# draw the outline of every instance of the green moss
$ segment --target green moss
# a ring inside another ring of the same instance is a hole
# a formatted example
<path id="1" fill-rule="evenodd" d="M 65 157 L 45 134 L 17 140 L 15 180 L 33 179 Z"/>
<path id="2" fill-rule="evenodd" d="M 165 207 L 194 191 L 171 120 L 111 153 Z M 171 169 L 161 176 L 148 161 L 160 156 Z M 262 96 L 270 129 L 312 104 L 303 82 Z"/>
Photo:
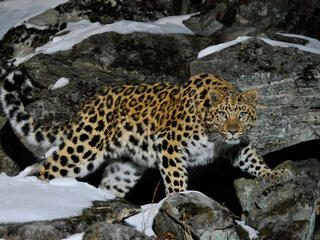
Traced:
<path id="1" fill-rule="evenodd" d="M 259 237 L 265 239 L 272 239 L 283 240 L 294 239 L 298 239 L 299 235 L 299 233 L 302 233 L 302 230 L 305 229 L 309 222 L 305 220 L 306 221 L 296 221 L 291 224 L 292 225 L 287 225 L 282 227 L 280 226 L 275 227 L 274 225 L 268 225 L 264 228 L 259 230 Z M 279 229 L 283 229 L 284 230 L 279 230 Z"/>
<path id="2" fill-rule="evenodd" d="M 279 204 L 272 209 L 268 212 L 267 217 L 270 216 L 279 215 L 283 215 L 289 212 L 289 210 L 297 203 L 292 199 L 288 199 L 283 202 Z"/>
<path id="3" fill-rule="evenodd" d="M 208 207 L 206 207 L 200 206 L 194 203 L 190 202 L 184 202 L 186 203 L 182 203 L 177 206 L 177 209 L 181 212 L 185 213 L 187 219 L 196 215 L 210 215 L 210 218 L 213 218 L 213 215 L 211 209 Z"/>

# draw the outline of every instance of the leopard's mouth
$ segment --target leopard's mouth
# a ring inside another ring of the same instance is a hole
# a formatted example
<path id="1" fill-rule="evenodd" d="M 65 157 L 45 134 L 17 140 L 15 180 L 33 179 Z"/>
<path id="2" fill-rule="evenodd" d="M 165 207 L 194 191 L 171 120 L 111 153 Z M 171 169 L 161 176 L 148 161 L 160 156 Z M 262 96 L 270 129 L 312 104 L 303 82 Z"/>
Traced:
<path id="1" fill-rule="evenodd" d="M 232 145 L 237 144 L 241 143 L 240 142 L 240 139 L 239 138 L 231 137 L 229 138 L 225 138 L 225 143 Z"/>

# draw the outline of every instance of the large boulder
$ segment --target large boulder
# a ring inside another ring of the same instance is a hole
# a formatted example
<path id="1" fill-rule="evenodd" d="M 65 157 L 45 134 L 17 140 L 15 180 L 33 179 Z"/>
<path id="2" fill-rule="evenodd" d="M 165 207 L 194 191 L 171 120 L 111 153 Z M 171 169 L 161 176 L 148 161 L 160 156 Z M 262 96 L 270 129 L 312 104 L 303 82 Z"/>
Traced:
<path id="1" fill-rule="evenodd" d="M 264 184 L 252 179 L 239 179 L 235 181 L 235 187 L 245 218 L 246 224 L 259 231 L 259 239 L 271 239 L 312 240 L 316 217 L 317 205 L 320 199 L 320 162 L 309 159 L 309 164 L 298 164 L 298 169 L 291 167 L 296 173 L 296 177 L 288 182 L 277 184 Z M 289 162 L 281 165 L 290 168 Z M 304 167 L 309 165 L 311 167 Z"/>
<path id="2" fill-rule="evenodd" d="M 263 154 L 274 151 L 302 142 L 315 139 L 319 139 L 320 129 L 319 119 L 320 113 L 319 109 L 320 103 L 320 55 L 300 50 L 296 48 L 289 48 L 273 46 L 270 45 L 259 38 L 250 38 L 232 46 L 203 57 L 191 62 L 190 66 L 192 75 L 202 72 L 209 72 L 230 81 L 243 90 L 253 89 L 257 89 L 259 95 L 257 108 L 258 120 L 249 135 L 251 139 L 256 146 Z"/>
<path id="3" fill-rule="evenodd" d="M 223 206 L 199 192 L 187 192 L 185 193 L 181 193 L 170 196 L 164 201 L 154 221 L 153 228 L 156 234 L 161 236 L 169 232 L 174 234 L 177 239 L 215 239 L 220 240 L 227 239 L 238 240 L 239 238 L 237 231 L 236 224 L 233 219 L 232 214 L 227 208 Z"/>

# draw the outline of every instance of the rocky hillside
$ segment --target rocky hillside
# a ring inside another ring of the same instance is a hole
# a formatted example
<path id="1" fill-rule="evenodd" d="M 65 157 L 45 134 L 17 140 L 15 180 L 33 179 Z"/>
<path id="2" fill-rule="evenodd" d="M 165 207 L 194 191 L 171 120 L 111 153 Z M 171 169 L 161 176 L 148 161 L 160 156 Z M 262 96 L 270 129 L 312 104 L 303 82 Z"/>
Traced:
<path id="1" fill-rule="evenodd" d="M 197 193 L 179 194 L 166 199 L 154 221 L 155 239 L 249 239 L 248 235 L 236 220 L 242 220 L 260 233 L 258 239 L 320 239 L 319 203 L 320 199 L 320 37 L 319 33 L 320 25 L 320 2 L 315 0 L 269 1 L 254 0 L 224 1 L 220 0 L 194 1 L 175 1 L 87 0 L 83 1 L 69 1 L 32 18 L 23 24 L 10 29 L 0 42 L 0 64 L 7 69 L 9 62 L 26 72 L 39 87 L 39 92 L 35 99 L 28 101 L 28 111 L 42 124 L 60 123 L 71 116 L 79 109 L 86 99 L 103 86 L 111 84 L 168 81 L 180 84 L 190 76 L 202 72 L 209 72 L 232 82 L 244 90 L 256 88 L 259 94 L 257 124 L 250 133 L 250 137 L 270 166 L 275 166 L 286 160 L 294 161 L 284 163 L 296 173 L 296 178 L 284 184 L 264 184 L 248 178 L 221 158 L 208 167 L 191 170 L 190 188 L 202 192 L 208 196 Z M 111 201 L 104 203 L 98 202 L 90 209 L 85 210 L 82 216 L 70 219 L 18 224 L 0 224 L 0 238 L 11 239 L 60 239 L 79 232 L 85 232 L 83 239 L 102 239 L 106 236 L 113 236 L 109 239 L 150 239 L 147 235 L 122 224 L 127 217 L 142 210 L 128 202 Z M 16 138 L 2 114 L 1 119 L 1 137 L 0 170 L 9 175 L 14 175 L 35 160 Z M 160 177 L 155 170 L 150 169 L 126 199 L 136 204 L 149 203 Z M 199 13 L 183 19 L 184 26 L 168 24 L 169 20 L 154 22 L 165 16 Z M 55 89 L 54 85 L 61 77 L 70 80 L 68 85 Z M 95 185 L 99 176 L 99 171 L 85 180 Z M 161 184 L 155 196 L 159 201 L 164 195 Z M 106 209 L 114 209 L 110 217 Z M 107 30 L 112 25 L 112 31 Z"/>

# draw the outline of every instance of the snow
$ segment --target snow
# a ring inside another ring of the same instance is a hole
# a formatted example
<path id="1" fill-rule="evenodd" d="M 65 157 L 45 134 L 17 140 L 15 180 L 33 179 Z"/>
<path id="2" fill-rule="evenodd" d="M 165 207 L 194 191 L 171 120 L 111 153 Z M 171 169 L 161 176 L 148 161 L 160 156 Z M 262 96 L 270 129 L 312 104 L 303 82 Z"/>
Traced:
<path id="1" fill-rule="evenodd" d="M 294 47 L 300 49 L 300 50 L 309 52 L 313 53 L 320 54 L 320 43 L 319 45 L 315 47 L 311 47 L 306 45 L 296 44 L 281 41 L 277 41 L 265 38 L 259 38 L 268 44 L 272 46 L 287 47 Z M 314 40 L 316 40 L 315 38 Z"/>
<path id="2" fill-rule="evenodd" d="M 113 199 L 114 196 L 100 189 L 98 189 L 86 183 L 78 182 L 77 180 L 68 178 L 63 178 L 51 180 L 49 183 L 41 181 L 35 177 L 10 177 L 3 173 L 0 176 L 0 223 L 37 221 L 48 220 L 80 215 L 83 209 L 91 206 L 91 202 L 95 200 L 104 200 Z"/>
<path id="3" fill-rule="evenodd" d="M 248 39 L 252 37 L 244 36 L 240 36 L 233 40 L 228 42 L 215 45 L 211 46 L 208 47 L 204 49 L 199 52 L 197 58 L 201 58 L 208 55 L 213 53 L 216 52 L 220 51 L 226 48 L 231 46 Z"/>
<path id="4" fill-rule="evenodd" d="M 78 233 L 73 235 L 72 235 L 67 238 L 61 239 L 62 240 L 82 240 L 84 233 Z"/>
<path id="5" fill-rule="evenodd" d="M 259 38 L 268 44 L 272 46 L 285 47 L 294 47 L 300 49 L 300 50 L 318 54 L 320 54 L 320 41 L 316 39 L 300 35 L 293 34 L 289 34 L 277 33 L 279 34 L 287 37 L 291 37 L 304 39 L 308 41 L 307 45 L 296 44 L 280 41 L 273 40 L 266 38 Z M 227 42 L 207 47 L 199 52 L 197 58 L 201 58 L 208 55 L 222 50 L 233 45 L 251 38 L 252 37 L 246 36 L 239 36 L 237 39 Z"/>
<path id="6" fill-rule="evenodd" d="M 153 220 L 158 213 L 163 203 L 167 198 L 164 198 L 158 203 L 151 204 L 147 204 L 142 206 L 142 210 L 141 212 L 126 219 L 125 218 L 125 223 L 132 226 L 137 230 L 146 234 L 146 235 L 150 237 L 155 236 L 155 234 L 152 229 Z"/>
<path id="7" fill-rule="evenodd" d="M 240 221 L 236 220 L 237 225 L 238 224 L 244 229 L 248 232 L 250 240 L 253 240 L 258 238 L 258 231 L 257 231 L 249 226 L 245 225 L 245 222 L 244 221 Z"/>
<path id="8" fill-rule="evenodd" d="M 8 30 L 12 27 L 42 12 L 59 5 L 60 4 L 67 2 L 67 0 L 52 0 L 48 1 L 40 0 L 12 0 L 8 1 L 1 1 L 0 4 L 0 40 Z"/>
<path id="9" fill-rule="evenodd" d="M 294 34 L 278 33 L 280 35 L 287 37 L 298 38 L 303 39 L 308 41 L 308 42 L 305 46 L 313 48 L 320 49 L 320 41 L 316 39 L 308 37 L 302 35 Z"/>
<path id="10" fill-rule="evenodd" d="M 15 65 L 18 65 L 23 62 L 40 53 L 48 54 L 52 54 L 59 51 L 70 50 L 74 45 L 91 36 L 94 35 L 106 32 L 115 32 L 121 34 L 129 34 L 135 32 L 144 32 L 158 34 L 193 34 L 193 32 L 182 23 L 189 18 L 195 14 L 188 14 L 190 15 L 172 16 L 160 19 L 154 22 L 139 22 L 124 20 L 119 21 L 111 24 L 103 25 L 98 22 L 92 23 L 87 20 L 81 20 L 77 22 L 68 23 L 67 28 L 57 34 L 60 36 L 55 37 L 48 43 L 35 49 L 32 53 L 26 56 L 16 58 Z M 67 34 L 60 34 L 64 32 Z"/>
<path id="11" fill-rule="evenodd" d="M 50 88 L 51 90 L 55 90 L 56 89 L 61 88 L 69 84 L 69 79 L 64 77 L 63 77 L 59 79 L 58 79 L 55 84 L 51 87 Z M 46 155 L 45 159 L 47 157 Z"/>

